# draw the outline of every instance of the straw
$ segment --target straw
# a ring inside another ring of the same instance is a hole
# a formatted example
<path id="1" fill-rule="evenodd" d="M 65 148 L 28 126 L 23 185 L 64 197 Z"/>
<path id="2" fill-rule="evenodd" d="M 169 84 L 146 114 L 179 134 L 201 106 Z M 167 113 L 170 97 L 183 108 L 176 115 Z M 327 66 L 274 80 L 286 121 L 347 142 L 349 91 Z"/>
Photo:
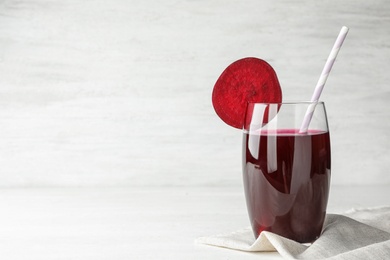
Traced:
<path id="1" fill-rule="evenodd" d="M 311 120 L 317 103 L 319 99 L 327 79 L 341 47 L 345 39 L 349 29 L 345 26 L 343 26 L 340 31 L 340 32 L 330 53 L 323 69 L 320 77 L 318 81 L 311 99 L 312 104 L 308 108 L 305 115 L 303 122 L 300 129 L 299 133 L 306 133 L 308 129 Z"/>

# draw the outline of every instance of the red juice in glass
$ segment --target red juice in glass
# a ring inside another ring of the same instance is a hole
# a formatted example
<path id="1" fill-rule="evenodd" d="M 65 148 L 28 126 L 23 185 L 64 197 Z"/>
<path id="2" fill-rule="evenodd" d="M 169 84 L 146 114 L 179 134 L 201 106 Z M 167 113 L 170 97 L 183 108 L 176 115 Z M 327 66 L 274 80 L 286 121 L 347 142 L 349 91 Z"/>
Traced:
<path id="1" fill-rule="evenodd" d="M 320 130 L 310 130 L 304 133 L 299 133 L 299 129 L 276 128 L 272 130 L 244 131 L 243 140 L 243 179 L 248 211 L 253 231 L 256 237 L 263 231 L 269 231 L 302 243 L 314 242 L 321 234 L 326 213 L 330 182 L 331 154 L 329 131 Z"/>

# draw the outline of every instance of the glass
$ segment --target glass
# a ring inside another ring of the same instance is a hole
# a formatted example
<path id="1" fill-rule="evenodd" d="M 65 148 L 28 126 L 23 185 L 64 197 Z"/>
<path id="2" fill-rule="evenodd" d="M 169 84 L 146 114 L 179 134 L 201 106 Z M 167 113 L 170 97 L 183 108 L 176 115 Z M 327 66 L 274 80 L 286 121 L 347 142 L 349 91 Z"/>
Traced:
<path id="1" fill-rule="evenodd" d="M 309 243 L 315 241 L 321 234 L 325 217 L 329 191 L 331 170 L 331 156 L 330 139 L 324 102 L 313 103 L 309 102 L 293 102 L 276 104 L 248 103 L 243 134 L 243 178 L 247 207 L 250 220 L 256 239 L 262 231 L 269 231 L 302 243 Z M 306 113 L 310 106 L 315 109 L 307 131 L 302 133 L 300 130 Z"/>

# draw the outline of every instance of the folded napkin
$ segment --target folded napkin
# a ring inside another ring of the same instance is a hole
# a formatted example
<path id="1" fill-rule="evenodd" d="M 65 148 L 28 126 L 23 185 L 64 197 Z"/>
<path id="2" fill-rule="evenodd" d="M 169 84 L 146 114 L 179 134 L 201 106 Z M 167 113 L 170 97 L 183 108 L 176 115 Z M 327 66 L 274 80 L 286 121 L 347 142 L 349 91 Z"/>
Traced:
<path id="1" fill-rule="evenodd" d="M 285 258 L 296 259 L 365 259 L 390 259 L 390 207 L 375 208 L 352 210 L 343 215 L 331 214 L 327 214 L 322 235 L 313 244 L 302 244 L 264 230 L 257 239 L 254 238 L 251 228 L 246 228 L 233 233 L 197 238 L 196 243 L 205 244 L 244 251 L 254 252 L 277 251 Z"/>

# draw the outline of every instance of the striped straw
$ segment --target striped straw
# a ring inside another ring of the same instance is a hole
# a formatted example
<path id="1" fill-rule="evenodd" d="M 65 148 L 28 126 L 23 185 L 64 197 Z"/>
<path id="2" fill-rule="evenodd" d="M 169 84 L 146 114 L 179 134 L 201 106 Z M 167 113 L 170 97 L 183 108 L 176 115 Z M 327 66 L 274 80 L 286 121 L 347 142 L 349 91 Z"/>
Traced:
<path id="1" fill-rule="evenodd" d="M 299 132 L 302 133 L 306 133 L 307 131 L 317 103 L 319 99 L 327 79 L 341 47 L 345 39 L 349 29 L 347 27 L 343 26 L 329 55 L 322 72 L 320 77 L 318 81 L 311 99 L 312 104 L 308 108 L 305 115 L 304 119 Z"/>

